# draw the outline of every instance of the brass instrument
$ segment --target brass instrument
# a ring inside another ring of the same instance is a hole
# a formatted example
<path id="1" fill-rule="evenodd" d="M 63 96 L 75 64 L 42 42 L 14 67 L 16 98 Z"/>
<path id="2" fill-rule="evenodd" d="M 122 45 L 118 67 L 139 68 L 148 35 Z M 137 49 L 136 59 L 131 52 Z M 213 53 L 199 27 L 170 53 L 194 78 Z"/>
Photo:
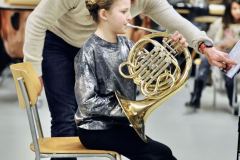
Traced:
<path id="1" fill-rule="evenodd" d="M 182 48 L 171 40 L 167 32 L 161 32 L 137 26 L 129 25 L 129 27 L 132 27 L 146 30 L 154 33 L 147 35 L 140 39 L 133 47 L 130 51 L 127 61 L 120 64 L 119 69 L 120 74 L 124 77 L 133 79 L 134 83 L 139 87 L 140 91 L 144 96 L 144 99 L 136 101 L 127 100 L 122 96 L 118 93 L 115 94 L 123 110 L 130 122 L 133 127 L 142 140 L 146 142 L 145 129 L 144 124 L 147 118 L 151 112 L 162 104 L 168 98 L 178 91 L 184 84 L 188 78 L 188 74 L 191 68 L 192 62 L 191 56 L 187 48 Z M 123 73 L 122 68 L 127 66 L 129 74 Z M 161 38 L 161 44 L 155 39 Z"/>

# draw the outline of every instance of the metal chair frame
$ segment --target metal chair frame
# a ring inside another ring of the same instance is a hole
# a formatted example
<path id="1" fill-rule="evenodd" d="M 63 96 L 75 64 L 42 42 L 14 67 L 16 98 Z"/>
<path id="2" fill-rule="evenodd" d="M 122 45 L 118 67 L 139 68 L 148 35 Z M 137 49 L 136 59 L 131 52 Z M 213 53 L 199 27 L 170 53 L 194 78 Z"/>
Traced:
<path id="1" fill-rule="evenodd" d="M 121 156 L 116 152 L 112 151 L 100 150 L 96 150 L 86 149 L 81 143 L 78 137 L 44 137 L 41 123 L 40 118 L 38 111 L 37 104 L 38 93 L 39 93 L 41 89 L 40 82 L 36 73 L 34 73 L 31 63 L 27 62 L 22 63 L 14 64 L 10 66 L 16 86 L 19 103 L 20 107 L 22 107 L 26 109 L 32 137 L 33 143 L 31 143 L 30 147 L 35 153 L 35 160 L 39 160 L 42 158 L 56 158 L 79 157 L 104 157 L 108 158 L 112 160 L 121 160 Z M 33 80 L 38 80 L 39 82 L 35 83 L 37 82 Z"/>

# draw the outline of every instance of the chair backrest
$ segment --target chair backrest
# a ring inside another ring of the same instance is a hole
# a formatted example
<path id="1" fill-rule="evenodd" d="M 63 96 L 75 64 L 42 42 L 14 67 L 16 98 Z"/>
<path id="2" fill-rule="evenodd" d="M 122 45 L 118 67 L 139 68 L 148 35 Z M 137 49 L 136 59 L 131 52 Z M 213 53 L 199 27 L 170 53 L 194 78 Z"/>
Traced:
<path id="1" fill-rule="evenodd" d="M 19 79 L 22 78 L 26 87 L 30 103 L 31 106 L 34 106 L 36 103 L 39 95 L 41 91 L 41 83 L 37 74 L 33 68 L 31 63 L 29 62 L 23 62 L 25 63 L 20 63 L 14 64 L 10 66 L 11 72 L 12 72 L 16 87 L 17 94 L 19 102 L 19 106 L 22 107 L 26 107 L 26 103 L 25 101 L 18 82 Z"/>
<path id="2" fill-rule="evenodd" d="M 66 157 L 81 157 L 90 157 L 88 156 L 107 157 L 113 159 L 121 159 L 120 155 L 114 151 L 94 150 L 89 150 L 84 148 L 80 143 L 78 137 L 65 137 L 63 137 L 67 139 L 61 139 L 57 146 L 55 143 L 50 149 L 45 149 L 46 146 L 40 145 L 44 143 L 48 143 L 49 144 L 57 141 L 53 139 L 49 142 L 50 139 L 43 136 L 43 133 L 39 114 L 38 113 L 37 102 L 38 96 L 41 91 L 41 83 L 38 76 L 34 70 L 31 63 L 27 62 L 23 62 L 25 63 L 20 63 L 11 65 L 10 68 L 15 82 L 19 103 L 20 106 L 26 109 L 32 137 L 33 143 L 33 148 L 31 147 L 34 151 L 36 156 L 36 160 L 40 160 L 41 155 L 40 148 L 47 150 L 43 157 Z M 66 150 L 60 150 L 61 154 L 56 154 L 57 147 L 61 147 L 61 149 L 66 149 Z M 76 143 L 79 148 L 76 150 Z M 65 155 L 69 153 L 70 151 L 70 155 Z M 43 139 L 44 141 L 38 141 Z M 56 138 L 61 138 L 60 136 Z M 68 141 L 70 143 L 65 143 Z M 68 147 L 63 147 L 65 145 Z M 71 148 L 67 149 L 66 148 Z"/>
<path id="3" fill-rule="evenodd" d="M 23 62 L 25 63 L 20 63 L 11 65 L 10 68 L 12 73 L 16 88 L 18 98 L 19 102 L 19 106 L 26 109 L 30 127 L 33 142 L 36 156 L 39 157 L 40 153 L 40 149 L 38 141 L 38 137 L 43 139 L 43 133 L 41 123 L 38 112 L 37 105 L 36 105 L 38 98 L 39 93 L 40 95 L 41 89 L 41 83 L 37 74 L 33 68 L 31 63 L 29 62 Z"/>

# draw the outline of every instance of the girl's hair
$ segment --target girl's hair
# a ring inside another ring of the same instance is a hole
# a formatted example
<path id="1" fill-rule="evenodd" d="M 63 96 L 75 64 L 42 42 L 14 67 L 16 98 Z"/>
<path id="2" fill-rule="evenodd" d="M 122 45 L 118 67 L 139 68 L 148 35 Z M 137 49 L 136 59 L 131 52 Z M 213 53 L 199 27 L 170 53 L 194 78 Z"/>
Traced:
<path id="1" fill-rule="evenodd" d="M 85 0 L 85 2 L 86 6 L 89 11 L 91 16 L 92 16 L 93 20 L 98 23 L 99 22 L 98 11 L 101 9 L 109 10 L 114 2 L 115 1 L 117 0 Z"/>
<path id="2" fill-rule="evenodd" d="M 240 0 L 227 0 L 225 3 L 225 11 L 223 17 L 223 19 L 224 29 L 228 28 L 229 24 L 231 24 L 235 23 L 234 18 L 231 13 L 231 7 L 233 2 L 235 2 L 239 4 L 240 6 Z"/>

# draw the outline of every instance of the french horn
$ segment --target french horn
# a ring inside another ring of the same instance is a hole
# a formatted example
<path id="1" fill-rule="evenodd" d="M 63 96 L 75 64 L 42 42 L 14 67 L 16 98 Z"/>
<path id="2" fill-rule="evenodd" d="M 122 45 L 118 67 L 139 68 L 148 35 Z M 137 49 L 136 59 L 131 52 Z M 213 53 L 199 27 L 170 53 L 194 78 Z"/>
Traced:
<path id="1" fill-rule="evenodd" d="M 165 101 L 175 93 L 181 89 L 185 83 L 187 79 L 192 65 L 192 61 L 191 56 L 187 48 L 181 48 L 180 45 L 174 42 L 168 37 L 171 35 L 166 32 L 161 32 L 137 26 L 129 25 L 129 27 L 143 29 L 152 33 L 145 36 L 135 43 L 131 49 L 128 56 L 127 61 L 121 63 L 119 67 L 119 71 L 122 76 L 126 78 L 132 79 L 139 89 L 142 94 L 144 98 L 140 100 L 133 101 L 127 99 L 121 95 L 117 92 L 115 93 L 119 103 L 121 107 L 128 119 L 132 126 L 143 141 L 148 142 L 145 133 L 145 123 L 150 113 L 158 107 Z M 124 73 L 123 70 L 124 66 L 128 68 L 128 73 Z"/>

